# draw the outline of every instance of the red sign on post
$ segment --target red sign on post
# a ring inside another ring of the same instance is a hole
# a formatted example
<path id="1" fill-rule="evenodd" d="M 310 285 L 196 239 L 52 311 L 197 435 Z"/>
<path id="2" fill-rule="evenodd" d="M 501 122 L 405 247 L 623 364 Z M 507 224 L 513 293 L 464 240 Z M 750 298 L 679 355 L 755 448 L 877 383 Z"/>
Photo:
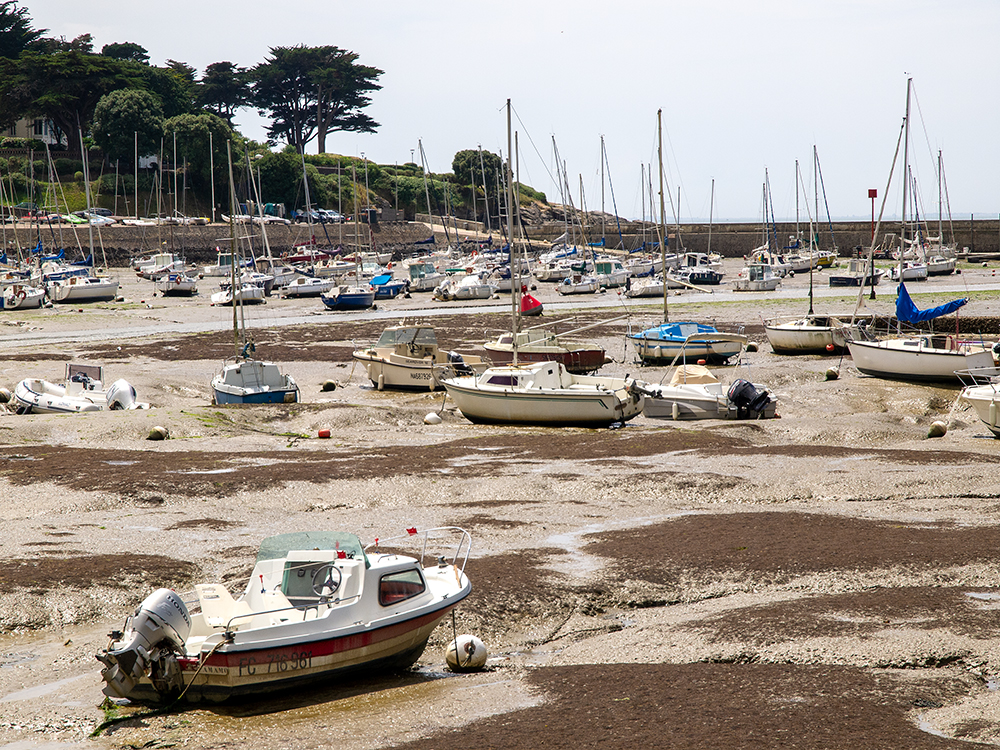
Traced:
<path id="1" fill-rule="evenodd" d="M 877 189 L 869 189 L 868 191 L 868 195 L 869 199 L 873 199 L 877 198 Z"/>

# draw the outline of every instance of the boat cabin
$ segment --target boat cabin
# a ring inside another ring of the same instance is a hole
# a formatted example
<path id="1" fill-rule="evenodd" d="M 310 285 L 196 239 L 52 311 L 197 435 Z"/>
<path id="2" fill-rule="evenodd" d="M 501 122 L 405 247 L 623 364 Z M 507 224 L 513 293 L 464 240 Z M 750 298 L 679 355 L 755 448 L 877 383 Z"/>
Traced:
<path id="1" fill-rule="evenodd" d="M 431 593 L 419 562 L 413 558 L 389 553 L 373 553 L 374 561 L 365 552 L 357 535 L 339 532 L 292 532 L 263 540 L 246 590 L 236 600 L 222 584 L 200 584 L 195 587 L 200 611 L 192 614 L 192 632 L 188 642 L 189 652 L 206 638 L 222 630 L 236 631 L 285 625 L 343 615 L 354 621 L 370 621 L 392 613 L 393 607 Z M 377 584 L 377 597 L 365 590 Z"/>
<path id="2" fill-rule="evenodd" d="M 438 350 L 438 345 L 433 327 L 413 326 L 402 327 L 396 326 L 384 329 L 374 348 L 378 349 L 386 349 L 393 350 L 397 355 L 417 358 L 434 357 Z"/>

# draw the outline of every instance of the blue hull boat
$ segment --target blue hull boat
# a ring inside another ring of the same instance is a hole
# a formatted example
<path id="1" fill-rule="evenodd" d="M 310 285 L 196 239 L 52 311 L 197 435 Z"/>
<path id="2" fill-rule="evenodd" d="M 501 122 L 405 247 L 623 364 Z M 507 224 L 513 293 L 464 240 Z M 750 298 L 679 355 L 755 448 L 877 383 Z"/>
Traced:
<path id="1" fill-rule="evenodd" d="M 645 330 L 638 334 L 629 336 L 641 360 L 645 363 L 670 363 L 676 359 L 698 360 L 703 359 L 710 364 L 724 364 L 732 357 L 740 353 L 747 340 L 745 336 L 724 333 L 709 325 L 688 321 L 665 323 Z"/>
<path id="2" fill-rule="evenodd" d="M 328 309 L 340 311 L 365 310 L 374 306 L 375 294 L 374 290 L 364 290 L 354 287 L 336 287 L 329 292 L 320 296 L 321 301 Z"/>

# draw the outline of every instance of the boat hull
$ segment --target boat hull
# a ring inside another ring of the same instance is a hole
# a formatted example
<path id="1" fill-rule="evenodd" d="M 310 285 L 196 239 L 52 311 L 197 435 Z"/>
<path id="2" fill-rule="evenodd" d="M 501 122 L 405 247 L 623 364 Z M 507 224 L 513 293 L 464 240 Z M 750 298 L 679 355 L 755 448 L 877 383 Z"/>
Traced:
<path id="1" fill-rule="evenodd" d="M 962 348 L 927 346 L 927 337 L 918 337 L 910 339 L 892 339 L 881 341 L 855 341 L 848 344 L 856 368 L 862 373 L 886 379 L 926 382 L 960 383 L 956 371 L 975 370 L 984 375 L 996 375 L 1000 373 L 989 350 L 978 346 Z M 936 338 L 952 340 L 953 336 Z"/>
<path id="2" fill-rule="evenodd" d="M 982 421 L 995 437 L 1000 438 L 1000 405 L 998 397 L 997 385 L 993 384 L 967 386 L 961 394 L 960 399 L 970 404 L 976 412 L 978 417 Z"/>
<path id="3" fill-rule="evenodd" d="M 801 354 L 839 354 L 846 349 L 847 344 L 844 332 L 846 325 L 829 325 L 831 318 L 811 318 L 811 317 L 785 323 L 765 322 L 765 332 L 773 351 L 778 354 L 796 355 Z"/>
<path id="4" fill-rule="evenodd" d="M 242 647 L 239 641 L 220 649 L 205 660 L 205 665 L 195 678 L 200 662 L 198 658 L 179 659 L 187 690 L 183 699 L 188 702 L 222 702 L 230 699 L 277 692 L 282 690 L 323 683 L 361 673 L 368 674 L 378 671 L 396 671 L 408 668 L 419 659 L 434 628 L 464 597 L 459 597 L 447 606 L 422 616 L 372 629 L 355 628 L 343 634 L 301 640 L 292 644 L 267 648 Z M 130 698 L 151 702 L 160 702 L 164 699 L 147 680 L 137 685 Z"/>
<path id="5" fill-rule="evenodd" d="M 742 344 L 730 341 L 702 341 L 688 342 L 659 340 L 636 336 L 631 338 L 638 355 L 644 363 L 669 363 L 680 357 L 689 360 L 705 359 L 708 364 L 725 364 L 730 358 L 739 354 L 742 349 Z"/>
<path id="6" fill-rule="evenodd" d="M 449 395 L 466 418 L 476 424 L 505 424 L 551 426 L 604 427 L 632 419 L 642 412 L 643 396 L 624 387 L 613 389 L 540 388 L 528 390 L 497 387 L 478 387 L 476 376 L 441 380 Z"/>
<path id="7" fill-rule="evenodd" d="M 335 311 L 342 311 L 363 310 L 371 308 L 374 304 L 375 292 L 359 292 L 357 293 L 345 293 L 334 296 L 326 294 L 321 295 L 321 299 L 326 308 Z"/>

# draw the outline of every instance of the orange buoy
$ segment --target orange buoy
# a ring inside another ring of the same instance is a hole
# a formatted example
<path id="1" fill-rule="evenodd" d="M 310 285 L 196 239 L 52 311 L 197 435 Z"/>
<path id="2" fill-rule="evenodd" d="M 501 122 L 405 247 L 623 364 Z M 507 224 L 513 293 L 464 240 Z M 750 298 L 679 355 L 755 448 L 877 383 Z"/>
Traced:
<path id="1" fill-rule="evenodd" d="M 832 352 L 835 350 L 835 346 L 831 343 L 826 345 L 826 350 L 830 352 Z"/>
<path id="2" fill-rule="evenodd" d="M 699 359 L 698 361 L 697 359 L 697 364 L 702 366 L 706 365 L 706 360 L 704 359 Z"/>
<path id="3" fill-rule="evenodd" d="M 323 428 L 318 431 L 318 437 L 322 439 L 329 439 L 331 436 L 331 430 L 328 428 Z"/>

